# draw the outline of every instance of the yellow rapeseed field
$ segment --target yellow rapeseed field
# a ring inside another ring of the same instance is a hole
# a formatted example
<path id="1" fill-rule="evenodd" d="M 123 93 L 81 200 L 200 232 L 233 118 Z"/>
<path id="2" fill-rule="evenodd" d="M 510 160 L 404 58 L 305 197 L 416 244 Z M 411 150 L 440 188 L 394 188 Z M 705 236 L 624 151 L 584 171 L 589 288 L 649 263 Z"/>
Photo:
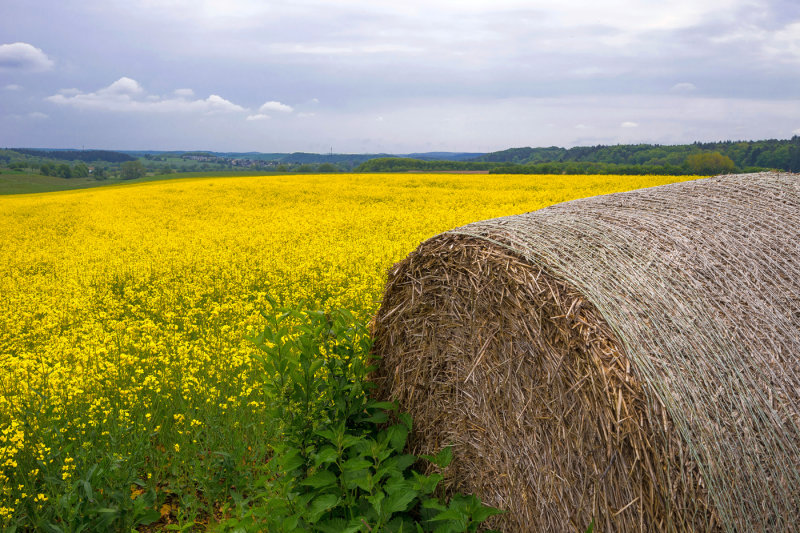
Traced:
<path id="1" fill-rule="evenodd" d="M 391 175 L 335 174 L 233 178 L 183 179 L 55 193 L 0 197 L 0 510 L 0 526 L 34 527 L 63 518 L 68 509 L 87 509 L 100 496 L 95 485 L 115 474 L 133 501 L 148 489 L 176 494 L 162 515 L 193 508 L 192 494 L 215 490 L 204 486 L 203 476 L 216 477 L 234 448 L 242 447 L 236 461 L 256 461 L 257 435 L 269 433 L 268 423 L 261 415 L 260 378 L 247 337 L 260 327 L 267 294 L 289 304 L 303 300 L 322 307 L 347 307 L 366 318 L 377 309 L 387 269 L 431 235 L 476 220 L 525 212 L 570 199 L 661 184 L 691 178 L 663 176 L 572 176 L 401 174 Z"/>

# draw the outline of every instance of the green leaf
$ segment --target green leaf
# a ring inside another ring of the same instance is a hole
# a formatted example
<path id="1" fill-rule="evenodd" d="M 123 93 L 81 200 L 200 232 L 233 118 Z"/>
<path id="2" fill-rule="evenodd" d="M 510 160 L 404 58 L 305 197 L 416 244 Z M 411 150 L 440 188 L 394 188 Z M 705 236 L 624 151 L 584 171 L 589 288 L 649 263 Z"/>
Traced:
<path id="1" fill-rule="evenodd" d="M 375 480 L 370 474 L 369 470 L 361 470 L 344 472 L 342 478 L 345 488 L 352 490 L 355 488 L 359 488 L 370 494 L 375 486 Z"/>
<path id="2" fill-rule="evenodd" d="M 331 472 L 327 470 L 322 470 L 315 473 L 301 482 L 300 485 L 313 487 L 318 489 L 336 484 L 337 480 L 336 476 Z"/>
<path id="3" fill-rule="evenodd" d="M 404 449 L 409 431 L 405 426 L 398 424 L 390 427 L 386 430 L 389 441 L 393 449 L 399 453 Z"/>
<path id="4" fill-rule="evenodd" d="M 313 375 L 317 373 L 318 370 L 322 367 L 324 363 L 324 359 L 318 359 L 312 362 L 309 370 L 309 374 Z"/>
<path id="5" fill-rule="evenodd" d="M 358 437 L 351 435 L 344 435 L 342 442 L 342 449 L 346 449 L 355 445 L 364 440 L 364 437 Z"/>
<path id="6" fill-rule="evenodd" d="M 594 523 L 594 519 L 592 519 L 586 531 L 586 533 L 593 533 Z"/>
<path id="7" fill-rule="evenodd" d="M 149 509 L 144 511 L 141 515 L 139 515 L 135 521 L 134 525 L 148 525 L 152 524 L 156 522 L 161 519 L 161 515 L 158 510 L 153 509 Z"/>
<path id="8" fill-rule="evenodd" d="M 353 533 L 357 532 L 360 528 L 359 526 L 348 526 L 347 521 L 343 518 L 334 518 L 322 521 L 315 524 L 315 529 L 323 533 L 341 533 L 346 532 Z"/>
<path id="9" fill-rule="evenodd" d="M 290 449 L 280 456 L 278 460 L 278 463 L 287 474 L 303 466 L 304 461 L 299 452 L 299 450 L 294 449 Z"/>
<path id="10" fill-rule="evenodd" d="M 320 465 L 335 462 L 339 456 L 337 451 L 333 447 L 327 446 L 322 449 L 316 454 L 314 454 L 314 466 L 319 467 Z"/>
<path id="11" fill-rule="evenodd" d="M 367 407 L 370 409 L 379 409 L 389 411 L 393 411 L 397 410 L 398 406 L 396 402 L 386 401 L 380 402 L 370 402 Z"/>
<path id="12" fill-rule="evenodd" d="M 447 467 L 451 462 L 453 457 L 452 452 L 452 446 L 447 446 L 440 451 L 436 456 L 424 455 L 419 456 L 429 461 L 435 465 L 443 468 Z"/>
<path id="13" fill-rule="evenodd" d="M 385 423 L 389 420 L 387 413 L 383 411 L 377 411 L 370 416 L 362 420 L 365 422 L 375 424 L 377 425 Z"/>
<path id="14" fill-rule="evenodd" d="M 337 434 L 335 433 L 333 428 L 326 428 L 328 429 L 317 430 L 316 434 L 324 438 L 329 442 L 336 444 L 338 439 L 337 438 Z"/>
<path id="15" fill-rule="evenodd" d="M 298 524 L 298 515 L 293 515 L 285 518 L 282 523 L 282 528 L 286 531 L 292 531 L 296 529 Z"/>
<path id="16" fill-rule="evenodd" d="M 446 510 L 446 506 L 441 503 L 437 498 L 426 498 L 422 503 L 422 507 L 428 509 L 433 509 L 437 510 L 442 511 Z"/>
<path id="17" fill-rule="evenodd" d="M 383 503 L 383 510 L 384 516 L 389 516 L 394 513 L 404 511 L 408 509 L 410 503 L 416 498 L 418 493 L 409 487 L 407 483 L 403 486 L 388 494 Z"/>
<path id="18" fill-rule="evenodd" d="M 90 502 L 94 502 L 92 486 L 89 481 L 83 480 L 82 480 L 78 482 L 82 485 L 86 499 Z"/>
<path id="19" fill-rule="evenodd" d="M 413 487 L 420 492 L 424 494 L 429 494 L 433 493 L 439 483 L 443 478 L 442 474 L 434 473 L 428 476 L 423 475 L 413 470 Z"/>
<path id="20" fill-rule="evenodd" d="M 417 521 L 405 514 L 397 515 L 389 522 L 388 522 L 383 530 L 387 533 L 410 533 L 421 532 L 423 531 L 420 527 Z"/>
<path id="21" fill-rule="evenodd" d="M 482 504 L 480 508 L 477 509 L 472 512 L 472 520 L 479 523 L 484 521 L 491 516 L 505 513 L 505 511 L 489 506 Z M 591 531 L 587 531 L 587 533 L 591 533 Z"/>
<path id="22" fill-rule="evenodd" d="M 366 498 L 372 506 L 379 517 L 381 515 L 382 503 L 385 497 L 385 495 L 382 491 L 378 490 L 375 494 L 371 495 Z"/>
<path id="23" fill-rule="evenodd" d="M 372 466 L 372 462 L 365 459 L 362 457 L 358 456 L 344 462 L 341 467 L 343 472 L 362 470 L 368 468 Z"/>
<path id="24" fill-rule="evenodd" d="M 455 508 L 451 507 L 439 513 L 430 520 L 433 521 L 445 521 L 443 520 L 455 521 L 461 523 L 466 523 L 469 517 L 464 511 L 463 509 Z"/>
<path id="25" fill-rule="evenodd" d="M 336 505 L 340 498 L 334 494 L 323 494 L 313 500 L 309 506 L 309 515 L 307 519 L 309 523 L 314 524 L 320 519 L 321 515 Z"/>
<path id="26" fill-rule="evenodd" d="M 405 470 L 416 462 L 416 456 L 408 454 L 404 454 L 395 457 L 396 461 L 396 468 L 401 471 L 405 471 Z"/>
<path id="27" fill-rule="evenodd" d="M 404 424 L 410 432 L 412 430 L 413 426 L 413 420 L 411 416 L 407 413 L 400 413 L 398 416 L 400 422 Z"/>
<path id="28" fill-rule="evenodd" d="M 403 455 L 391 457 L 382 462 L 375 475 L 377 479 L 381 479 L 387 476 L 391 477 L 395 475 L 400 475 L 401 477 L 404 471 L 415 462 L 416 458 L 412 455 L 405 454 Z"/>

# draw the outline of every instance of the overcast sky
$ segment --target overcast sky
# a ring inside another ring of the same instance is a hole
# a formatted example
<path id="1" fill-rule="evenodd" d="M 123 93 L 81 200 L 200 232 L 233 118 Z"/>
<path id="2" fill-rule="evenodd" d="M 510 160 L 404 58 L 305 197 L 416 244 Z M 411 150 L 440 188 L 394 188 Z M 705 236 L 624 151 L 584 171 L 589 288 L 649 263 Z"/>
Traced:
<path id="1" fill-rule="evenodd" d="M 118 149 L 347 152 L 488 151 L 520 146 L 566 146 L 641 142 L 671 144 L 703 140 L 787 138 L 800 133 L 800 0 L 490 0 L 325 1 L 321 0 L 1 0 L 0 5 L 0 146 Z"/>

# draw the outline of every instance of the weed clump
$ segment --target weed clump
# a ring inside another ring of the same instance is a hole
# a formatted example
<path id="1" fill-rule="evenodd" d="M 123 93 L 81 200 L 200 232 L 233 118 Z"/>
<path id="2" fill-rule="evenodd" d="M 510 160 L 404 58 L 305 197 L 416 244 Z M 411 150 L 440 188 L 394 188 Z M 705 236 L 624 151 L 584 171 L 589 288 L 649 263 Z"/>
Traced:
<path id="1" fill-rule="evenodd" d="M 438 471 L 425 476 L 413 467 L 420 460 L 428 461 L 440 469 L 447 467 L 452 458 L 451 448 L 446 447 L 434 456 L 417 456 L 403 453 L 413 422 L 409 415 L 397 412 L 396 403 L 376 401 L 368 395 L 373 386 L 367 379 L 372 369 L 370 355 L 372 341 L 367 326 L 347 310 L 322 311 L 306 310 L 301 307 L 279 308 L 273 302 L 274 310 L 264 316 L 268 325 L 253 340 L 261 352 L 257 356 L 266 376 L 264 387 L 270 418 L 275 421 L 276 438 L 266 474 L 257 484 L 257 490 L 239 498 L 237 516 L 226 521 L 224 526 L 235 531 L 270 531 L 281 532 L 314 531 L 335 533 L 425 531 L 440 533 L 475 531 L 485 519 L 502 511 L 484 505 L 473 495 L 455 495 L 448 501 L 442 501 L 435 493 L 442 476 Z"/>

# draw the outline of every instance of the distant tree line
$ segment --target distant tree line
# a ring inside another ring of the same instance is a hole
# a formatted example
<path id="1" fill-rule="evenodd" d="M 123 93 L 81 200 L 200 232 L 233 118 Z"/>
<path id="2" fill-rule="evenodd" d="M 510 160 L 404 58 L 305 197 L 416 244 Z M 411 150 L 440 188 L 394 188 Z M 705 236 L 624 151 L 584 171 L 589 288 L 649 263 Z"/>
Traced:
<path id="1" fill-rule="evenodd" d="M 42 150 L 36 149 L 14 148 L 13 151 L 22 154 L 34 157 L 59 160 L 91 162 L 92 161 L 104 161 L 114 163 L 121 163 L 127 161 L 133 161 L 137 159 L 125 153 L 112 151 L 100 150 Z"/>
<path id="2" fill-rule="evenodd" d="M 82 178 L 89 177 L 90 173 L 88 166 L 82 162 L 79 162 L 71 166 L 66 163 L 55 164 L 55 163 L 46 162 L 41 164 L 39 168 L 41 175 L 65 178 Z"/>
<path id="3" fill-rule="evenodd" d="M 359 172 L 390 172 L 413 171 L 472 170 L 489 170 L 497 166 L 497 163 L 483 162 L 453 161 L 434 161 L 411 158 L 395 157 L 386 157 L 373 159 L 366 161 L 355 168 L 354 171 Z"/>
<path id="4" fill-rule="evenodd" d="M 568 148 L 555 147 L 539 148 L 515 148 L 486 154 L 472 160 L 476 161 L 502 163 L 528 166 L 543 163 L 572 163 L 585 162 L 622 165 L 639 165 L 651 167 L 661 167 L 666 172 L 675 167 L 682 167 L 685 171 L 696 166 L 706 168 L 710 160 L 698 160 L 697 155 L 702 154 L 715 153 L 729 159 L 733 164 L 733 171 L 745 171 L 763 168 L 784 170 L 796 172 L 800 170 L 800 137 L 795 136 L 788 140 L 730 141 L 667 146 L 646 144 L 609 146 L 603 145 Z M 713 156 L 719 167 L 720 161 L 717 156 Z"/>

